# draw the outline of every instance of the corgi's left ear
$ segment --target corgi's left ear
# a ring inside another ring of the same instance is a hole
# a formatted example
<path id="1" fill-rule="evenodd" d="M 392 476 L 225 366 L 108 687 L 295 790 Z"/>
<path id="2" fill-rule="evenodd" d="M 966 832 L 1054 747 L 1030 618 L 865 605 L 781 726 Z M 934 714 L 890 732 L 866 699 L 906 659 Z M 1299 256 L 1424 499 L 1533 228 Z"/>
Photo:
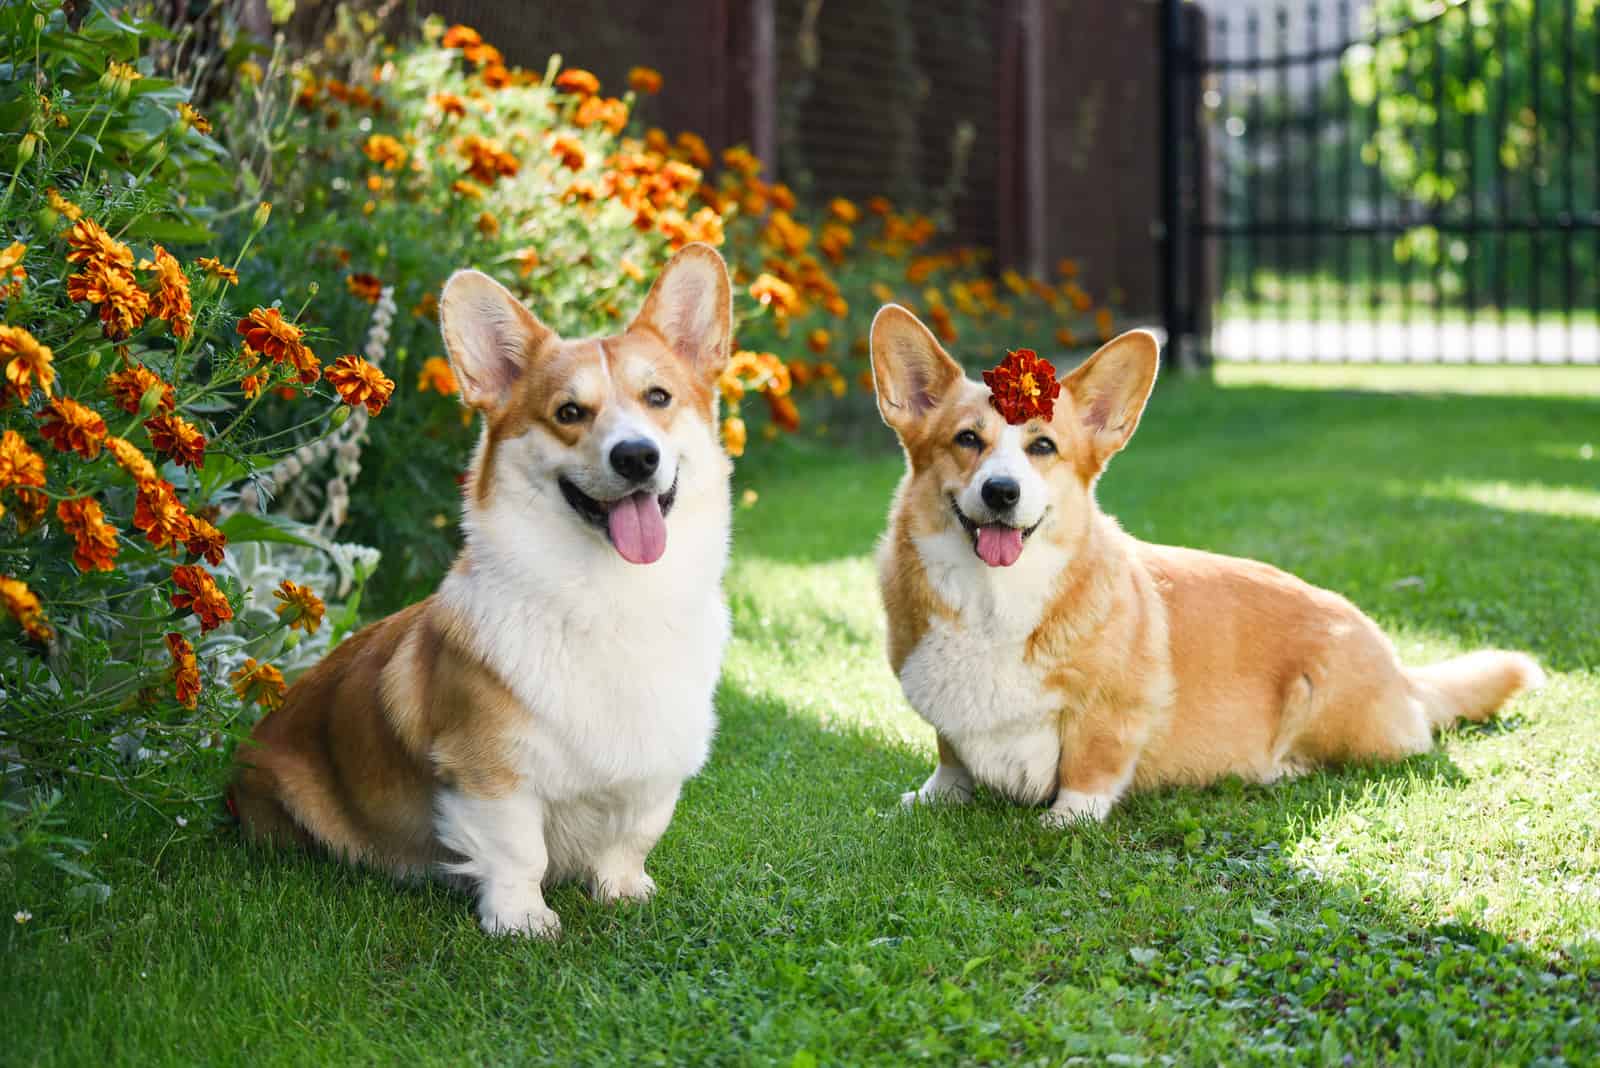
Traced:
<path id="1" fill-rule="evenodd" d="M 628 331 L 647 329 L 657 333 L 674 352 L 707 380 L 715 380 L 729 360 L 731 344 L 731 287 L 725 263 L 717 251 L 704 243 L 691 243 L 684 246 L 663 269 Z"/>
<path id="2" fill-rule="evenodd" d="M 1156 377 L 1159 361 L 1159 349 L 1154 334 L 1144 330 L 1135 330 L 1123 334 L 1107 343 L 1063 380 L 1063 387 L 1071 397 L 1076 417 L 1088 433 L 1090 474 L 1097 474 L 1115 453 L 1122 449 L 1135 431 Z"/>
<path id="3" fill-rule="evenodd" d="M 462 399 L 469 406 L 493 413 L 503 405 L 528 366 L 551 341 L 558 340 L 554 331 L 545 326 L 510 291 L 487 275 L 475 270 L 459 270 L 448 279 L 440 296 L 439 317 L 446 349 L 461 389 Z"/>

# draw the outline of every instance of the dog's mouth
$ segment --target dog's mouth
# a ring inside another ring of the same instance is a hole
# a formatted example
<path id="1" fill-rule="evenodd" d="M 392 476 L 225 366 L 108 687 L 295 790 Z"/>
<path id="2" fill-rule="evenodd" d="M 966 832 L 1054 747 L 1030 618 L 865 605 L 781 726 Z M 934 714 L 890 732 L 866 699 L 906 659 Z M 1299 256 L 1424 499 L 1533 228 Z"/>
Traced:
<path id="1" fill-rule="evenodd" d="M 986 565 L 993 567 L 1009 567 L 1019 559 L 1026 541 L 1039 526 L 1043 518 L 1025 529 L 1002 523 L 977 524 L 963 512 L 953 494 L 948 497 L 951 508 L 971 542 L 975 553 Z"/>
<path id="2" fill-rule="evenodd" d="M 648 564 L 656 562 L 665 552 L 667 536 L 665 518 L 674 505 L 678 488 L 678 477 L 667 491 L 659 495 L 642 490 L 608 502 L 598 500 L 588 495 L 564 476 L 558 478 L 558 485 L 567 503 L 582 520 L 604 533 L 615 551 L 631 564 Z"/>

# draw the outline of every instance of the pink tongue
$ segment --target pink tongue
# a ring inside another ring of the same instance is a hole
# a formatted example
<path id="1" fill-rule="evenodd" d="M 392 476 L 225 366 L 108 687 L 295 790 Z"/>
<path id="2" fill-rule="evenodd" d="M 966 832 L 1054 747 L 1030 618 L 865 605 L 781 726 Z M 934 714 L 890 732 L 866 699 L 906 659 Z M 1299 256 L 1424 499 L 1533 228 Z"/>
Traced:
<path id="1" fill-rule="evenodd" d="M 1022 531 L 1002 524 L 990 524 L 978 527 L 977 552 L 987 565 L 994 567 L 1012 566 L 1020 556 L 1022 551 Z"/>
<path id="2" fill-rule="evenodd" d="M 656 495 L 642 491 L 613 503 L 608 516 L 608 528 L 611 542 L 619 554 L 633 564 L 650 564 L 658 560 L 665 551 L 667 537 L 663 516 Z"/>

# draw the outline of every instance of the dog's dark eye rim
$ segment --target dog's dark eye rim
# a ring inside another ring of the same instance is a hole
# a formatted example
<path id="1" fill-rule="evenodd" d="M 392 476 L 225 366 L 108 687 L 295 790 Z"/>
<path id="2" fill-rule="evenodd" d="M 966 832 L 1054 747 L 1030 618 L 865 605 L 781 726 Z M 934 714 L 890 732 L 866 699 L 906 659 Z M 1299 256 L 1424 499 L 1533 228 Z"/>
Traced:
<path id="1" fill-rule="evenodd" d="M 982 447 L 983 443 L 981 437 L 971 428 L 959 431 L 954 438 L 954 442 L 958 447 L 977 449 Z"/>
<path id="2" fill-rule="evenodd" d="M 586 414 L 585 409 L 576 403 L 570 401 L 562 404 L 556 409 L 555 416 L 557 422 L 564 425 L 570 425 L 581 421 Z"/>
<path id="3" fill-rule="evenodd" d="M 1057 453 L 1057 447 L 1053 440 L 1047 437 L 1039 437 L 1030 442 L 1026 449 L 1029 454 L 1043 456 Z"/>
<path id="4" fill-rule="evenodd" d="M 654 387 L 647 391 L 645 395 L 646 404 L 654 408 L 663 408 L 669 405 L 673 396 L 665 389 L 658 387 Z"/>

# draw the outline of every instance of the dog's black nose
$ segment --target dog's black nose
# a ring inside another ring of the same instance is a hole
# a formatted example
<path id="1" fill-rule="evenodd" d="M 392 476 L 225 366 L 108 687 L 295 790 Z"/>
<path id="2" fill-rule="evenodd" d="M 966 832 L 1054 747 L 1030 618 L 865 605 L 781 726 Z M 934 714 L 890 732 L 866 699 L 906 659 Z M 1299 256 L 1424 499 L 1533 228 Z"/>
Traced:
<path id="1" fill-rule="evenodd" d="M 1016 505 L 1020 498 L 1021 492 L 1020 484 L 1014 479 L 1006 477 L 999 477 L 986 480 L 981 489 L 982 499 L 989 508 L 997 512 L 1007 511 Z"/>
<path id="2" fill-rule="evenodd" d="M 633 482 L 642 482 L 650 478 L 656 471 L 660 460 L 660 452 L 656 445 L 647 439 L 632 439 L 616 444 L 610 452 L 610 462 L 618 474 Z"/>

